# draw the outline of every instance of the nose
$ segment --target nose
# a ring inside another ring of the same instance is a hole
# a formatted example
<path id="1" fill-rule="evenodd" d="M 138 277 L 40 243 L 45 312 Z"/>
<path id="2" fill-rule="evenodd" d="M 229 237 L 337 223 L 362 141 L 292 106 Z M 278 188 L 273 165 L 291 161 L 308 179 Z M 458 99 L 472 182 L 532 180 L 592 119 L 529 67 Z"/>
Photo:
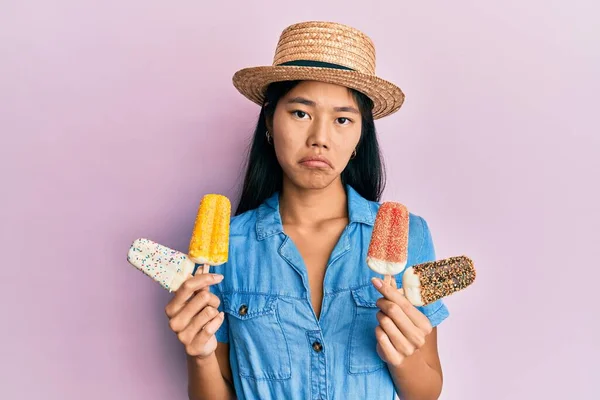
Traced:
<path id="1" fill-rule="evenodd" d="M 308 145 L 312 147 L 322 148 L 329 149 L 329 134 L 327 126 L 322 122 L 320 123 L 316 123 L 312 125 L 308 138 Z"/>

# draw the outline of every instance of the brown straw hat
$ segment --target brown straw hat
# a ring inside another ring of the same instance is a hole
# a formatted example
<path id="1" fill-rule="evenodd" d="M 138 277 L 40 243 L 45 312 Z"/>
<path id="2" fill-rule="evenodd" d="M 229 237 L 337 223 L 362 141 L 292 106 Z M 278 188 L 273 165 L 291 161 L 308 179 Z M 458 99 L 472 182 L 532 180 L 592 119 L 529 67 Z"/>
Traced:
<path id="1" fill-rule="evenodd" d="M 291 25 L 283 31 L 278 42 L 272 66 L 263 66 L 241 69 L 233 75 L 233 83 L 239 92 L 262 107 L 267 86 L 272 82 L 296 80 L 312 80 L 336 84 L 355 89 L 365 94 L 374 102 L 373 117 L 377 119 L 392 114 L 400 108 L 404 100 L 404 95 L 399 87 L 375 75 L 375 49 L 373 41 L 359 30 L 339 23 L 316 21 L 310 21 Z"/>

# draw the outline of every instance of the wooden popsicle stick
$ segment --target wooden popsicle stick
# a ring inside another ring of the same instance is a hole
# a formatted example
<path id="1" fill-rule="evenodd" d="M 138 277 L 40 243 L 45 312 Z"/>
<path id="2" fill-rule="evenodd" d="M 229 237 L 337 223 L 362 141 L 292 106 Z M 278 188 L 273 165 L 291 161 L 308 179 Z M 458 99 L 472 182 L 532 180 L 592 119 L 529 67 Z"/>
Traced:
<path id="1" fill-rule="evenodd" d="M 386 275 L 388 274 L 384 275 L 384 282 L 385 284 L 389 284 L 391 286 L 396 287 L 396 284 L 395 277 L 391 275 Z"/>
<path id="2" fill-rule="evenodd" d="M 203 264 L 203 266 L 202 273 L 205 274 L 209 273 L 209 271 L 210 265 L 208 264 Z"/>

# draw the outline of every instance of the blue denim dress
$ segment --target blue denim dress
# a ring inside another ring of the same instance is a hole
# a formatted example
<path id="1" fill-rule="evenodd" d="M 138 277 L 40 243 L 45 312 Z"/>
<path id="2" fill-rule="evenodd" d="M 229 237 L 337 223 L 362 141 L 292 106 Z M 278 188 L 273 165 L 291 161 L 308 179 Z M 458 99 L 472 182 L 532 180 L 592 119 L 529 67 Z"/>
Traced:
<path id="1" fill-rule="evenodd" d="M 371 284 L 371 277 L 380 275 L 370 270 L 366 263 L 368 248 L 379 203 L 366 200 L 347 185 L 349 221 L 329 259 L 324 280 L 324 296 L 319 320 L 312 307 L 307 270 L 299 252 L 292 241 L 284 232 L 279 211 L 279 194 L 275 194 L 256 209 L 232 218 L 230 233 L 230 253 L 228 263 L 210 270 L 224 275 L 224 280 L 210 289 L 222 300 L 219 309 L 225 313 L 225 320 L 216 335 L 217 340 L 230 345 L 230 362 L 237 399 L 305 399 L 316 400 L 349 399 L 395 399 L 395 389 L 388 369 L 376 352 L 377 300 L 382 296 Z M 429 227 L 424 218 L 410 213 L 407 266 L 436 259 Z M 445 304 L 441 300 L 419 308 L 435 327 L 449 315 Z M 401 275 L 396 275 L 397 284 L 401 287 Z"/>

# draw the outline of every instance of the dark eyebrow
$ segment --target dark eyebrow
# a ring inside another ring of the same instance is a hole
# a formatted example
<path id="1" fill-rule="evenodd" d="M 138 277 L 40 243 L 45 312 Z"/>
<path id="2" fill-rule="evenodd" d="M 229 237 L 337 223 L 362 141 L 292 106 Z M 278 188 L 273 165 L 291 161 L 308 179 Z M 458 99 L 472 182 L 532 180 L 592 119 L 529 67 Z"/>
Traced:
<path id="1" fill-rule="evenodd" d="M 361 114 L 360 113 L 356 108 L 348 106 L 344 107 L 336 107 L 335 106 L 334 111 L 339 112 L 348 112 L 357 114 Z"/>
<path id="2" fill-rule="evenodd" d="M 296 97 L 291 99 L 286 103 L 291 104 L 293 103 L 302 104 L 313 107 L 317 105 L 316 104 L 315 102 L 302 97 Z"/>
<path id="3" fill-rule="evenodd" d="M 316 105 L 317 104 L 313 101 L 302 97 L 296 97 L 291 99 L 286 103 L 291 104 L 295 103 L 298 104 L 302 104 L 308 106 L 315 107 Z M 337 112 L 348 112 L 352 113 L 359 114 L 361 113 L 355 108 L 350 106 L 347 106 L 343 107 L 334 107 L 334 111 Z"/>

